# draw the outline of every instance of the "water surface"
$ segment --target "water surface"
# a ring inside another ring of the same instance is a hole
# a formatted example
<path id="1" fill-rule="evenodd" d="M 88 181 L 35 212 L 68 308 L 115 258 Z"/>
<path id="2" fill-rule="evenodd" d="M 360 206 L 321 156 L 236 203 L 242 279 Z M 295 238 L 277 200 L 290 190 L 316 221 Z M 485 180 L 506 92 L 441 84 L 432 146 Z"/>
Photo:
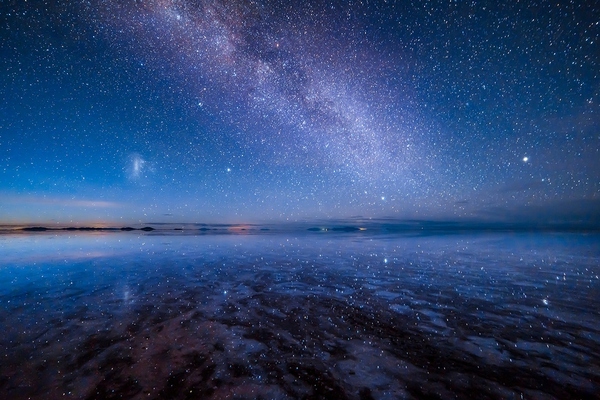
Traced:
<path id="1" fill-rule="evenodd" d="M 599 235 L 536 233 L 489 233 L 439 234 L 412 236 L 402 232 L 371 235 L 341 231 L 330 233 L 323 232 L 195 235 L 158 232 L 54 232 L 0 235 L 0 321 L 4 332 L 0 339 L 0 392 L 10 399 L 41 398 L 242 398 L 246 399 L 345 398 L 355 399 L 438 398 L 592 398 L 600 392 L 600 252 Z"/>

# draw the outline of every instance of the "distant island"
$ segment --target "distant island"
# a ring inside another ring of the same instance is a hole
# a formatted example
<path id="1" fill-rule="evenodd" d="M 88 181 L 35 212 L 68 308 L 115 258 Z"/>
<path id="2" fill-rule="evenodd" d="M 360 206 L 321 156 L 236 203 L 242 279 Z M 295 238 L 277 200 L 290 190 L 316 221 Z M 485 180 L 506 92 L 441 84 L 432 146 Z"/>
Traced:
<path id="1" fill-rule="evenodd" d="M 56 228 L 52 228 L 41 226 L 35 226 L 29 227 L 20 228 L 21 231 L 32 232 L 57 231 L 132 231 L 136 230 L 145 231 L 153 231 L 156 229 L 148 226 L 141 228 L 124 227 L 120 228 L 94 227 L 72 227 Z"/>
<path id="2" fill-rule="evenodd" d="M 217 223 L 213 224 L 199 223 L 157 223 L 148 222 L 140 226 L 107 227 L 87 226 L 46 226 L 42 225 L 20 226 L 0 225 L 0 232 L 25 232 L 29 233 L 42 232 L 151 232 L 159 233 L 176 232 L 183 234 L 207 235 L 216 234 L 275 234 L 279 233 L 334 234 L 399 234 L 424 235 L 446 233 L 491 232 L 600 232 L 600 225 L 594 221 L 580 221 L 576 223 L 562 223 L 558 222 L 532 223 L 467 221 L 389 220 L 352 220 L 308 221 L 294 223 L 256 224 L 235 224 Z"/>

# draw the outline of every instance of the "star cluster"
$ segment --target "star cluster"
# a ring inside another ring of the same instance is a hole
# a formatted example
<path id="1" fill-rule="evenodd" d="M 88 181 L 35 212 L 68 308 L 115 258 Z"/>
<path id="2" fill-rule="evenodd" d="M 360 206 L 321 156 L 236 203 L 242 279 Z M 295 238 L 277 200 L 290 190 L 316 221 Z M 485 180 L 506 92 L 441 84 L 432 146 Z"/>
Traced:
<path id="1" fill-rule="evenodd" d="M 600 8 L 594 2 L 544 1 L 498 3 L 483 1 L 366 1 L 330 2 L 181 0 L 99 1 L 74 2 L 16 1 L 2 6 L 0 149 L 0 219 L 6 222 L 25 221 L 284 221 L 321 218 L 514 219 L 530 218 L 578 220 L 600 215 L 599 111 L 600 75 Z"/>

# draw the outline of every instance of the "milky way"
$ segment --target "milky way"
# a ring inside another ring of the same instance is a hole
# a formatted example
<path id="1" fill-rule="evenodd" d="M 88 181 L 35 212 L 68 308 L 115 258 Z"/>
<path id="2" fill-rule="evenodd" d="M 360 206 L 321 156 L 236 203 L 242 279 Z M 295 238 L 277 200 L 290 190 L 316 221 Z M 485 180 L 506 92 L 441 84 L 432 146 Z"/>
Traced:
<path id="1" fill-rule="evenodd" d="M 529 2 L 525 4 L 450 1 L 376 2 L 197 1 L 96 1 L 53 4 L 37 1 L 2 5 L 0 187 L 1 221 L 107 221 L 288 221 L 327 218 L 384 218 L 517 220 L 532 219 L 579 221 L 600 216 L 599 105 L 600 8 L 592 2 Z"/>

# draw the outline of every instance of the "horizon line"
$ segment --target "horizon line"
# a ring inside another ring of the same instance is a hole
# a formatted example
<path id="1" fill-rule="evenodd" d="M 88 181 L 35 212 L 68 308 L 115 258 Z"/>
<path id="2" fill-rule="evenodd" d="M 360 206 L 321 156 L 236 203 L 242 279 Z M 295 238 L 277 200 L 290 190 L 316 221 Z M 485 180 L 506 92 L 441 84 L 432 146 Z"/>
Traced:
<path id="1" fill-rule="evenodd" d="M 382 219 L 355 218 L 351 219 L 340 219 L 288 222 L 242 223 L 166 222 L 143 222 L 121 225 L 106 223 L 57 224 L 23 223 L 16 223 L 0 224 L 0 232 L 94 232 L 124 232 L 128 231 L 205 233 L 230 232 L 265 232 L 269 231 L 278 232 L 300 231 L 311 232 L 355 232 L 382 233 L 423 232 L 498 231 L 533 231 L 596 232 L 600 231 L 600 225 L 590 221 L 523 221 L 519 222 L 509 221 L 488 221 L 476 220 L 462 221 L 452 220 Z"/>

